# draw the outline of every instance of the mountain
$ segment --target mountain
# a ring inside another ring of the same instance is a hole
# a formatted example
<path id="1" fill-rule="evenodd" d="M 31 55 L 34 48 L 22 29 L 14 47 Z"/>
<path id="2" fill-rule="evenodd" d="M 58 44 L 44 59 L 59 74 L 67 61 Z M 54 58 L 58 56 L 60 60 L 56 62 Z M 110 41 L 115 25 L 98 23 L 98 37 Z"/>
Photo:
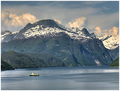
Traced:
<path id="1" fill-rule="evenodd" d="M 67 65 L 65 66 L 96 66 L 107 65 L 111 64 L 113 60 L 110 54 L 108 49 L 105 48 L 102 42 L 102 41 L 97 38 L 96 37 L 94 33 L 89 33 L 87 29 L 85 28 L 79 29 L 81 28 L 73 28 L 71 29 L 67 28 L 53 20 L 49 19 L 45 19 L 47 20 L 41 20 L 36 22 L 32 24 L 30 23 L 28 24 L 22 29 L 17 33 L 15 34 L 13 39 L 7 42 L 2 42 L 1 48 L 2 52 L 5 52 L 11 50 L 22 53 L 41 53 L 50 55 L 55 57 L 59 59 Z"/>
<path id="2" fill-rule="evenodd" d="M 2 35 L 8 35 L 13 33 L 8 30 L 4 30 L 6 31 L 2 31 L 1 34 Z"/>
<path id="3" fill-rule="evenodd" d="M 100 40 L 102 40 L 104 45 L 107 49 L 112 50 L 118 47 L 119 45 L 119 35 L 107 35 L 99 37 Z"/>
<path id="4" fill-rule="evenodd" d="M 74 34 L 66 33 L 70 36 L 71 36 L 72 39 L 81 39 L 88 38 L 86 39 L 96 38 L 95 34 L 93 33 L 89 33 L 87 29 L 85 28 L 80 28 L 72 27 L 72 30 L 70 31 L 74 31 L 72 33 Z M 72 36 L 73 35 L 75 36 Z"/>
<path id="5" fill-rule="evenodd" d="M 95 35 L 93 33 L 91 34 L 86 30 L 88 29 L 83 28 L 81 31 L 79 28 L 75 28 L 71 29 L 67 28 L 62 25 L 51 19 L 43 19 L 45 20 L 41 20 L 32 24 L 30 23 L 27 24 L 24 28 L 20 30 L 20 32 L 15 33 L 11 33 L 10 36 L 3 36 L 2 34 L 2 42 L 6 42 L 17 39 L 26 39 L 32 37 L 37 37 L 35 36 L 39 37 L 44 36 L 42 37 L 51 36 L 56 36 L 57 33 L 63 32 L 67 34 L 73 39 L 81 39 L 85 38 L 87 39 L 91 38 L 95 38 Z M 12 36 L 12 38 L 9 37 Z M 74 32 L 75 31 L 77 32 Z"/>
<path id="6" fill-rule="evenodd" d="M 119 67 L 119 58 L 118 58 L 111 63 L 113 64 L 110 64 L 110 67 Z"/>
<path id="7" fill-rule="evenodd" d="M 119 56 L 119 35 L 113 36 L 115 35 L 104 35 L 106 36 L 102 36 L 98 38 L 103 42 L 104 46 L 108 49 L 110 54 L 113 59 L 114 60 L 118 58 Z"/>
<path id="8" fill-rule="evenodd" d="M 14 69 L 11 65 L 1 58 L 1 68 L 2 72 L 4 70 L 13 70 Z"/>
<path id="9" fill-rule="evenodd" d="M 1 41 L 3 42 L 7 42 L 13 39 L 14 35 L 12 34 L 13 33 L 8 30 L 4 30 L 6 31 L 2 31 L 1 34 Z"/>
<path id="10" fill-rule="evenodd" d="M 54 67 L 58 66 L 56 67 L 65 66 L 65 64 L 59 59 L 50 55 L 45 54 L 41 53 L 36 53 L 38 54 L 34 53 L 20 53 L 12 51 L 8 51 L 3 53 L 2 54 L 2 58 L 11 65 L 15 68 L 28 68 L 43 67 Z"/>
<path id="11" fill-rule="evenodd" d="M 13 40 L 17 33 L 19 33 L 19 31 L 12 32 L 8 30 L 4 30 L 6 31 L 1 31 L 1 42 L 7 42 Z"/>
<path id="12" fill-rule="evenodd" d="M 109 52 L 111 56 L 113 59 L 114 60 L 118 58 L 119 56 L 119 47 L 116 48 L 112 50 L 109 50 Z"/>
<path id="13" fill-rule="evenodd" d="M 72 40 L 67 34 L 63 33 L 59 33 L 58 36 L 53 37 L 39 38 L 39 37 L 27 39 L 14 40 L 6 43 L 2 43 L 2 51 L 14 50 L 15 51 L 25 53 L 25 52 L 30 53 L 37 53 L 41 52 L 43 53 L 50 54 L 58 58 L 63 61 L 63 62 L 67 64 L 67 66 L 71 66 L 86 65 L 107 65 L 111 63 L 112 62 L 112 58 L 111 58 L 107 49 L 105 49 L 101 41 L 97 39 L 82 40 Z"/>

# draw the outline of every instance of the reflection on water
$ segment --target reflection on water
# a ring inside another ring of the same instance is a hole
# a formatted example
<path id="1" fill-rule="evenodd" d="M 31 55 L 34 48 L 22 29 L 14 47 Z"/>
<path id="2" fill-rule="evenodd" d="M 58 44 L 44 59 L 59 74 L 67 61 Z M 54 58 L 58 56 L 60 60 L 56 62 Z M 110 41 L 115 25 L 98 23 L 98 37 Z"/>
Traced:
<path id="1" fill-rule="evenodd" d="M 19 69 L 6 71 L 2 71 L 1 74 L 1 85 L 3 90 L 118 90 L 119 88 L 119 70 L 118 68 L 100 67 L 54 67 L 52 68 L 39 68 Z M 41 75 L 36 77 L 34 77 L 28 76 L 33 72 L 39 74 Z"/>

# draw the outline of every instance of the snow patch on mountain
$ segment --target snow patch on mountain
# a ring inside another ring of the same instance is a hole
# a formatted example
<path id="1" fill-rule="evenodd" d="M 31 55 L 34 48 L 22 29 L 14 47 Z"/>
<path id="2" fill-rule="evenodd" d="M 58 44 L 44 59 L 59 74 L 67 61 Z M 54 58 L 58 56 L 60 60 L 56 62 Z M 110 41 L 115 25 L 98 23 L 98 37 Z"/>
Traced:
<path id="1" fill-rule="evenodd" d="M 96 59 L 95 62 L 97 65 L 97 66 L 101 66 L 102 65 L 99 60 Z"/>
<path id="2" fill-rule="evenodd" d="M 12 34 L 16 34 L 20 32 L 18 31 L 14 31 L 16 32 L 12 32 Z"/>
<path id="3" fill-rule="evenodd" d="M 79 39 L 88 38 L 86 39 L 91 38 L 93 37 L 89 36 L 86 36 L 86 34 L 77 28 L 73 28 L 73 29 L 74 30 L 70 29 L 64 27 L 64 30 L 54 27 L 47 27 L 43 28 L 43 25 L 38 25 L 29 29 L 25 32 L 23 34 L 25 37 L 26 38 L 37 36 L 41 36 L 42 35 L 46 36 L 53 35 L 51 36 L 56 36 L 57 33 L 64 32 L 69 35 L 72 39 Z"/>
<path id="4" fill-rule="evenodd" d="M 1 34 L 1 40 L 2 42 L 5 38 L 7 36 L 12 34 L 13 33 L 7 30 L 4 31 L 2 31 Z"/>
<path id="5" fill-rule="evenodd" d="M 98 38 L 101 40 L 102 40 L 103 43 L 106 48 L 112 50 L 118 47 L 119 45 L 119 35 L 113 36 L 115 35 L 106 35 Z"/>

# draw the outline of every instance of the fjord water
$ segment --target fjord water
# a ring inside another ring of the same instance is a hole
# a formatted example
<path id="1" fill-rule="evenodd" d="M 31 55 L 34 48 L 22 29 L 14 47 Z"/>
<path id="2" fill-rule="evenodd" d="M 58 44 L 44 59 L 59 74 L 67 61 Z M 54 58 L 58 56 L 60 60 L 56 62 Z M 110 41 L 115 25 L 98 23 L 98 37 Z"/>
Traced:
<path id="1" fill-rule="evenodd" d="M 102 67 L 53 67 L 49 68 L 36 68 L 20 69 L 4 71 L 1 72 L 1 89 L 4 90 L 118 90 L 119 88 L 119 70 L 118 68 Z M 33 72 L 39 74 L 41 75 L 39 76 L 28 76 Z"/>

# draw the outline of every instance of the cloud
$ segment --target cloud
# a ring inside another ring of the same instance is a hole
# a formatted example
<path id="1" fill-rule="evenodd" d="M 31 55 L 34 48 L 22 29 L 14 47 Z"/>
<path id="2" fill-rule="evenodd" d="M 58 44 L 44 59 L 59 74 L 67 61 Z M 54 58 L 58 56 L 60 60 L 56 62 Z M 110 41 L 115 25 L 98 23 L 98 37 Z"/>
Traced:
<path id="1" fill-rule="evenodd" d="M 118 30 L 119 28 L 115 26 L 111 29 L 110 30 L 106 30 L 109 34 L 110 36 L 110 34 L 115 35 L 119 34 L 118 33 Z"/>
<path id="2" fill-rule="evenodd" d="M 95 34 L 99 36 L 104 35 L 111 35 L 115 36 L 119 34 L 118 33 L 119 28 L 115 26 L 113 27 L 111 28 L 113 29 L 106 30 L 108 29 L 102 30 L 100 29 L 102 28 L 97 26 L 95 29 L 95 31 L 96 29 Z"/>
<path id="3" fill-rule="evenodd" d="M 76 18 L 84 16 L 85 18 L 87 15 L 91 16 L 89 15 L 94 14 L 100 11 L 100 9 L 90 7 L 73 8 L 71 7 L 74 5 L 70 6 L 68 8 L 68 3 L 66 6 L 62 6 L 64 5 L 59 3 L 61 2 L 56 2 L 53 6 L 52 2 L 51 4 L 47 4 L 46 6 L 46 4 L 41 6 L 42 5 L 36 6 L 31 6 L 33 7 L 29 6 L 21 6 L 23 5 L 19 6 L 15 7 L 16 6 L 8 6 L 3 8 L 2 10 L 6 10 L 14 13 L 20 15 L 23 13 L 27 12 L 26 11 L 32 14 L 35 14 L 38 20 L 39 19 L 56 19 L 62 21 L 62 23 L 66 24 L 65 25 L 70 21 L 76 19 Z M 76 7 L 76 4 L 74 4 L 75 7 Z M 81 2 L 77 3 L 80 4 L 80 3 Z"/>
<path id="4" fill-rule="evenodd" d="M 41 20 L 42 19 L 54 19 L 62 21 L 62 25 L 68 25 L 70 28 L 70 25 L 73 26 L 75 22 L 76 27 L 81 26 L 88 28 L 92 33 L 95 29 L 97 25 L 98 26 L 101 28 L 101 32 L 103 32 L 107 29 L 108 32 L 108 29 L 112 29 L 114 25 L 115 26 L 118 27 L 119 25 L 119 2 L 107 2 L 101 1 L 103 2 L 94 1 L 96 2 L 91 1 L 83 2 L 80 1 L 76 2 L 34 2 L 34 5 L 33 2 L 22 2 L 22 4 L 18 2 L 16 2 L 17 4 L 11 2 L 11 4 L 4 2 L 6 4 L 2 4 L 1 8 L 3 12 L 4 11 L 8 11 L 17 16 L 22 16 L 24 14 L 30 14 L 34 16 L 34 14 L 36 18 Z M 83 23 L 83 26 L 81 21 L 81 25 L 78 25 L 75 19 L 79 18 L 84 17 L 86 18 Z M 9 29 L 8 25 L 6 25 L 4 24 L 4 29 Z M 4 15 L 1 15 L 2 20 L 6 14 L 2 14 Z M 11 28 L 13 29 L 17 28 L 15 27 Z M 22 28 L 16 29 L 20 30 Z M 14 15 L 11 15 L 12 18 Z M 20 20 L 22 19 L 20 18 L 19 18 Z M 22 25 L 21 22 L 20 24 Z M 8 16 L 7 18 L 9 18 Z M 87 23 L 86 21 L 87 19 Z M 5 22 L 1 22 L 3 23 Z M 68 23 L 69 21 L 69 25 Z M 112 8 L 113 7 L 115 8 Z M 72 21 L 73 20 L 75 21 Z"/>
<path id="5" fill-rule="evenodd" d="M 7 12 L 2 12 L 2 21 L 8 26 L 12 26 L 16 27 L 21 26 L 26 26 L 24 25 L 30 22 L 35 22 L 37 20 L 35 16 L 29 13 L 26 13 L 18 16 L 15 14 Z"/>
<path id="6" fill-rule="evenodd" d="M 95 29 L 96 31 L 94 32 L 98 35 L 101 34 L 101 28 L 100 27 L 96 27 Z"/>
<path id="7" fill-rule="evenodd" d="M 87 17 L 79 17 L 81 18 L 77 18 L 74 22 L 70 22 L 67 24 L 71 27 L 78 27 L 78 28 L 83 26 L 85 24 L 86 18 Z"/>
<path id="8" fill-rule="evenodd" d="M 2 10 L 1 15 L 1 20 L 4 20 L 5 16 L 9 15 L 8 14 L 7 12 L 3 12 Z"/>
<path id="9" fill-rule="evenodd" d="M 9 29 L 9 30 L 20 27 L 24 27 L 27 23 L 32 22 L 30 23 L 37 21 L 37 18 L 33 15 L 29 13 L 26 13 L 19 15 L 12 13 L 11 13 L 7 11 L 2 11 L 1 14 L 1 19 L 2 23 L 1 21 L 2 26 L 2 30 Z"/>

